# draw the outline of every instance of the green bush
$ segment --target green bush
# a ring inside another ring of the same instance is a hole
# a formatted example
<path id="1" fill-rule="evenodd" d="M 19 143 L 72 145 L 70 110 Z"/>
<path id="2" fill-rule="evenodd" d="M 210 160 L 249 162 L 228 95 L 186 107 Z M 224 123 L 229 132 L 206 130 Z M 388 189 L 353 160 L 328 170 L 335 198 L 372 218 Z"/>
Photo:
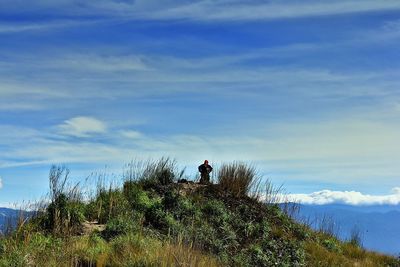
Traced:
<path id="1" fill-rule="evenodd" d="M 116 236 L 120 235 L 124 235 L 139 230 L 141 226 L 141 220 L 138 215 L 135 217 L 120 216 L 111 219 L 107 222 L 105 230 L 102 232 L 102 236 L 107 239 L 110 239 Z"/>
<path id="2" fill-rule="evenodd" d="M 228 220 L 230 215 L 223 202 L 219 200 L 212 199 L 208 201 L 207 201 L 204 206 L 203 205 L 202 212 L 206 215 L 205 218 L 208 218 L 207 219 L 215 224 L 219 224 L 223 223 Z"/>
<path id="3" fill-rule="evenodd" d="M 118 189 L 111 189 L 111 188 L 107 190 L 101 189 L 95 199 L 89 203 L 86 207 L 85 213 L 88 219 L 93 220 L 98 220 L 99 223 L 106 223 L 111 218 L 122 216 L 126 216 L 130 213 L 129 204 L 122 191 Z"/>
<path id="4" fill-rule="evenodd" d="M 199 207 L 195 205 L 191 199 L 187 197 L 180 195 L 176 190 L 170 190 L 165 193 L 162 202 L 163 208 L 173 214 L 174 218 L 180 221 L 190 221 L 197 218 L 201 217 L 201 211 Z"/>
<path id="5" fill-rule="evenodd" d="M 265 266 L 269 266 L 274 265 L 268 252 L 270 251 L 264 251 L 262 247 L 258 244 L 253 244 L 255 245 L 251 245 L 248 251 L 248 256 L 250 259 L 250 264 L 253 266 L 261 266 L 259 267 Z"/>
<path id="6" fill-rule="evenodd" d="M 165 233 L 169 232 L 169 231 L 173 230 L 179 226 L 179 223 L 174 219 L 173 215 L 165 210 L 164 209 L 161 203 L 156 203 L 150 207 L 145 213 L 146 223 L 149 224 L 155 228 L 160 230 Z"/>
<path id="7" fill-rule="evenodd" d="M 71 234 L 77 232 L 80 228 L 81 223 L 85 220 L 84 211 L 84 204 L 78 201 L 70 200 L 63 192 L 57 196 L 57 198 L 47 207 L 43 222 L 45 230 L 50 231 L 57 235 L 62 234 L 60 235 Z"/>
<path id="8" fill-rule="evenodd" d="M 329 239 L 325 239 L 322 241 L 322 245 L 329 250 L 333 252 L 341 252 L 341 248 L 339 244 L 338 245 L 338 241 L 333 238 L 327 238 Z"/>
<path id="9" fill-rule="evenodd" d="M 136 182 L 130 181 L 126 181 L 124 184 L 123 189 L 123 193 L 129 204 L 132 210 L 136 211 L 143 212 L 147 211 L 154 203 L 156 199 L 151 200 L 148 195 L 147 192 L 142 189 L 140 185 L 139 186 Z"/>

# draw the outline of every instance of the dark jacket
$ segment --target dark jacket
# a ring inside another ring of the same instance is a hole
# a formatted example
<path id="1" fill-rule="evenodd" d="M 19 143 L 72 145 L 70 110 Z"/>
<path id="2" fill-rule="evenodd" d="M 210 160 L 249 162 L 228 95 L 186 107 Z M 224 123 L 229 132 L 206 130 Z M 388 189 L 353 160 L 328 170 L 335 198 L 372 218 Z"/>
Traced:
<path id="1" fill-rule="evenodd" d="M 210 166 L 212 165 L 207 165 L 207 166 L 204 164 L 203 164 L 199 166 L 198 169 L 201 174 L 207 174 L 209 173 L 214 169 Z"/>

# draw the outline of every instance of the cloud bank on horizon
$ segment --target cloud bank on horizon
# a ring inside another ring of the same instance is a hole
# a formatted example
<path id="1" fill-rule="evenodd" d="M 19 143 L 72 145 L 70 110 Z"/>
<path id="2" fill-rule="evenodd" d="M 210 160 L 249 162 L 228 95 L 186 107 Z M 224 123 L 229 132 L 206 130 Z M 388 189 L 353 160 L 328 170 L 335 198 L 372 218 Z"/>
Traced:
<path id="1" fill-rule="evenodd" d="M 341 191 L 323 190 L 315 192 L 308 194 L 290 194 L 287 196 L 288 200 L 297 202 L 302 204 L 315 205 L 337 204 L 356 205 L 360 206 L 365 205 L 400 205 L 400 187 L 395 187 L 391 190 L 391 194 L 383 195 L 374 195 L 364 194 L 360 192 L 356 191 Z"/>
<path id="2" fill-rule="evenodd" d="M 357 189 L 377 195 L 397 186 L 400 155 L 400 91 L 400 65 L 398 50 L 400 35 L 400 4 L 398 0 L 376 1 L 256 1 L 189 1 L 171 0 L 162 2 L 154 0 L 123 1 L 103 0 L 94 2 L 37 0 L 28 4 L 21 0 L 5 0 L 0 3 L 0 171 L 7 185 L 0 196 L 0 204 L 21 196 L 36 197 L 47 184 L 46 177 L 49 166 L 54 163 L 67 164 L 79 177 L 106 165 L 115 170 L 133 158 L 171 156 L 190 169 L 206 158 L 215 163 L 238 160 L 255 163 L 266 176 L 278 184 L 283 182 L 290 192 L 318 191 L 329 187 L 333 192 Z"/>

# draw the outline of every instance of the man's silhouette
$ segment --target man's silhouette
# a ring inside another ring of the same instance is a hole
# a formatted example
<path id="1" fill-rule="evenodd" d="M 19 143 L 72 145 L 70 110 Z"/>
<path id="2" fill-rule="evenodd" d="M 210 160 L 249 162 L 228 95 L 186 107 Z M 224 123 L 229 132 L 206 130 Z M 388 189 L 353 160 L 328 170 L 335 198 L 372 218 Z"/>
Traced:
<path id="1" fill-rule="evenodd" d="M 209 175 L 213 169 L 208 163 L 208 160 L 205 160 L 203 164 L 198 167 L 198 169 L 201 175 L 200 183 L 203 184 L 209 184 L 210 182 L 210 175 Z"/>

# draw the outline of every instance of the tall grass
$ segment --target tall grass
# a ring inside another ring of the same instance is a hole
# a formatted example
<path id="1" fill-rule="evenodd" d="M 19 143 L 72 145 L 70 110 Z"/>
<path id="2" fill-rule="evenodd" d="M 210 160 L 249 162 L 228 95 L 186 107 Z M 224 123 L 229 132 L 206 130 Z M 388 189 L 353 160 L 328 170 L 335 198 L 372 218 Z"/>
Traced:
<path id="1" fill-rule="evenodd" d="M 258 192 L 257 188 L 259 187 L 260 183 L 260 177 L 257 172 L 254 166 L 241 162 L 233 162 L 224 164 L 220 167 L 218 171 L 217 182 L 221 188 L 230 192 L 236 197 L 247 196 L 251 193 Z"/>
<path id="2" fill-rule="evenodd" d="M 82 195 L 78 183 L 74 185 L 68 184 L 69 175 L 70 173 L 68 169 L 63 166 L 52 166 L 49 173 L 49 190 L 50 188 L 49 196 L 50 202 L 45 211 L 45 215 L 42 219 L 45 230 L 50 231 L 55 235 L 60 235 L 64 236 L 74 234 L 80 229 L 80 225 L 84 219 L 83 210 Z"/>
<path id="3" fill-rule="evenodd" d="M 129 163 L 124 173 L 124 180 L 137 182 L 145 188 L 149 188 L 153 186 L 160 185 L 167 185 L 176 181 L 184 177 L 185 169 L 179 170 L 176 160 L 166 157 L 162 157 L 161 159 L 155 160 L 151 160 L 151 159 L 144 161 L 139 160 Z"/>
<path id="4" fill-rule="evenodd" d="M 362 247 L 362 232 L 360 228 L 356 225 L 351 229 L 350 233 L 350 237 L 349 242 L 350 243 L 355 246 Z"/>
<path id="5" fill-rule="evenodd" d="M 338 238 L 340 230 L 340 226 L 334 219 L 332 215 L 324 214 L 322 217 L 317 220 L 317 227 L 319 230 L 319 232 L 324 234 L 328 236 Z"/>

